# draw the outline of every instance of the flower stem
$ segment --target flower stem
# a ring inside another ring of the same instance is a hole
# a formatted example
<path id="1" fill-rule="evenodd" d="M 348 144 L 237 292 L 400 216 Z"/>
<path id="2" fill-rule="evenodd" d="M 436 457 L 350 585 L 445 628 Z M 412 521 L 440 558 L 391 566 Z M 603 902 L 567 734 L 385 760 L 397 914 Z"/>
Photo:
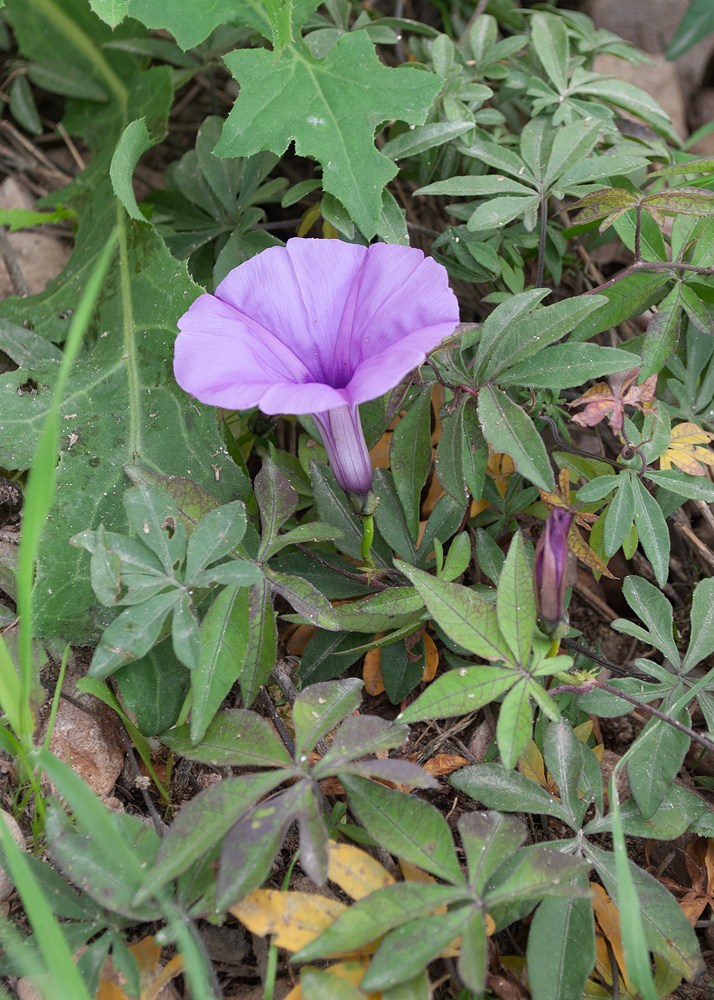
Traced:
<path id="1" fill-rule="evenodd" d="M 372 515 L 363 517 L 363 534 L 361 548 L 361 558 L 366 569 L 374 569 L 375 565 L 370 555 L 374 534 L 374 519 Z"/>

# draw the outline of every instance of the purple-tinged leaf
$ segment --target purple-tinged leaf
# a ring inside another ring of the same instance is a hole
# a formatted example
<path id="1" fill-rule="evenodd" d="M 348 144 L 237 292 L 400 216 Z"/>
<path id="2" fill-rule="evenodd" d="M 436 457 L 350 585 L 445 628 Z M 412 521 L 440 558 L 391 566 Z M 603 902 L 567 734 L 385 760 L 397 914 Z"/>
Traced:
<path id="1" fill-rule="evenodd" d="M 243 668 L 240 675 L 240 684 L 244 704 L 247 708 L 253 703 L 261 686 L 266 682 L 275 664 L 277 655 L 277 640 L 276 617 L 272 606 L 268 581 L 264 579 L 252 587 L 249 599 L 249 632 L 248 647 Z"/>
<path id="2" fill-rule="evenodd" d="M 293 723 L 295 731 L 296 753 L 302 755 L 308 755 L 319 739 L 343 719 L 360 706 L 363 681 L 355 678 L 349 678 L 343 680 L 317 683 L 305 688 L 297 697 L 293 706 Z M 359 749 L 357 755 L 367 752 Z"/>
<path id="3" fill-rule="evenodd" d="M 324 800 L 318 786 L 308 781 L 301 782 L 302 792 L 296 811 L 296 816 L 299 826 L 300 863 L 306 875 L 317 885 L 324 885 L 327 880 L 328 864 L 328 832 L 324 817 L 323 806 Z"/>
<path id="4" fill-rule="evenodd" d="M 708 157 L 703 158 L 694 158 L 677 163 L 668 166 L 652 172 L 648 174 L 648 179 L 660 176 L 670 175 L 693 174 L 702 174 L 714 172 L 714 158 Z"/>
<path id="5" fill-rule="evenodd" d="M 397 883 L 375 891 L 355 903 L 318 937 L 295 954 L 294 962 L 310 961 L 358 949 L 382 937 L 391 930 L 408 920 L 427 915 L 443 905 L 448 905 L 464 898 L 464 890 L 441 885 L 408 881 Z"/>
<path id="6" fill-rule="evenodd" d="M 324 777 L 329 773 L 336 774 L 342 766 L 356 758 L 401 745 L 407 739 L 409 731 L 407 725 L 397 725 L 376 716 L 357 715 L 346 718 L 336 733 L 327 752 L 315 766 L 312 773 L 317 777 Z M 319 686 L 315 685 L 306 689 L 306 693 Z M 296 723 L 296 738 L 298 728 Z"/>
<path id="7" fill-rule="evenodd" d="M 292 767 L 293 762 L 283 745 L 267 721 L 255 713 L 242 709 L 225 710 L 217 714 L 209 726 L 202 741 L 194 746 L 190 738 L 190 727 L 185 725 L 164 734 L 161 740 L 177 753 L 188 758 L 217 766 L 268 767 Z"/>
<path id="8" fill-rule="evenodd" d="M 400 783 L 420 788 L 434 788 L 439 787 L 439 782 L 418 765 L 406 760 L 388 758 L 383 760 L 379 759 L 355 762 L 344 765 L 336 772 L 340 775 L 347 773 L 357 774 L 382 780 Z"/>
<path id="9" fill-rule="evenodd" d="M 473 906 L 464 906 L 446 913 L 422 918 L 405 923 L 387 936 L 378 948 L 360 985 L 365 992 L 385 991 L 414 977 L 445 948 L 458 937 L 473 912 Z"/>
<path id="10" fill-rule="evenodd" d="M 491 876 L 522 844 L 527 834 L 524 824 L 514 816 L 507 816 L 495 811 L 473 812 L 462 815 L 457 823 L 465 850 L 469 871 L 469 883 L 476 893 L 481 894 Z"/>
<path id="11" fill-rule="evenodd" d="M 714 215 L 714 192 L 703 188 L 682 186 L 680 187 L 672 188 L 647 196 L 641 200 L 642 207 L 649 211 L 664 212 L 702 217 Z"/>
<path id="12" fill-rule="evenodd" d="M 410 705 L 396 718 L 401 722 L 411 723 L 433 718 L 445 718 L 467 714 L 489 704 L 509 689 L 515 682 L 519 675 L 512 669 L 493 666 L 464 666 L 441 675 Z"/>
<path id="13" fill-rule="evenodd" d="M 183 806 L 161 842 L 157 856 L 135 898 L 135 903 L 142 903 L 169 881 L 179 876 L 217 843 L 237 820 L 250 810 L 257 800 L 268 794 L 286 778 L 282 773 L 271 772 L 245 775 L 223 781 L 204 790 Z"/>
<path id="14" fill-rule="evenodd" d="M 344 774 L 341 780 L 347 792 L 352 810 L 371 836 L 392 853 L 457 886 L 463 886 L 464 880 L 454 850 L 453 840 L 449 828 L 440 812 L 428 803 L 403 793 L 386 788 L 376 783 L 357 776 Z"/>
<path id="15" fill-rule="evenodd" d="M 262 884 L 270 872 L 273 861 L 281 846 L 286 833 L 301 804 L 302 786 L 298 784 L 269 800 L 262 802 L 236 823 L 225 836 L 222 849 L 216 891 L 216 909 L 223 912 L 237 903 L 248 893 Z"/>
<path id="16" fill-rule="evenodd" d="M 341 627 L 339 615 L 327 599 L 308 581 L 299 577 L 275 572 L 266 568 L 265 573 L 271 588 L 289 602 L 294 609 L 311 623 L 329 631 L 340 631 Z"/>
<path id="17" fill-rule="evenodd" d="M 614 220 L 628 210 L 635 207 L 637 203 L 637 197 L 625 189 L 617 188 L 610 188 L 592 192 L 570 206 L 571 210 L 580 208 L 582 209 L 573 220 L 573 224 L 580 225 L 595 221 L 600 218 L 607 217 L 607 226 L 611 225 Z M 601 225 L 601 230 L 607 227 Z"/>

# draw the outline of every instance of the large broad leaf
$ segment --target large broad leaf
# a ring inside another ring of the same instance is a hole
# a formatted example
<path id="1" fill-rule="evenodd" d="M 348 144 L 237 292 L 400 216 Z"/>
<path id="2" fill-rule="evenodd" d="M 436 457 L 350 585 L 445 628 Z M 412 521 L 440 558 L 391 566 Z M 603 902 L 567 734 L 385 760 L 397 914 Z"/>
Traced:
<path id="1" fill-rule="evenodd" d="M 399 119 L 415 125 L 422 124 L 442 84 L 441 78 L 405 67 L 394 69 L 382 66 L 366 33 L 359 31 L 343 35 L 323 60 L 317 60 L 301 42 L 289 47 L 276 64 L 271 52 L 261 49 L 232 51 L 224 59 L 241 86 L 241 91 L 215 152 L 218 156 L 247 156 L 265 149 L 281 155 L 294 139 L 297 154 L 315 157 L 323 166 L 323 189 L 340 200 L 366 237 L 375 236 L 382 209 L 382 189 L 398 173 L 394 162 L 380 153 L 374 145 L 374 129 L 380 122 Z"/>
<path id="2" fill-rule="evenodd" d="M 62 407 L 66 435 L 62 441 L 55 498 L 40 546 L 34 628 L 38 635 L 61 635 L 76 642 L 95 640 L 116 612 L 97 608 L 90 581 L 88 553 L 67 543 L 75 533 L 101 525 L 120 533 L 128 528 L 121 500 L 127 485 L 123 465 L 143 464 L 158 474 L 189 476 L 223 502 L 247 496 L 248 483 L 233 462 L 219 458 L 219 480 L 212 465 L 221 446 L 213 409 L 194 403 L 174 382 L 171 363 L 176 321 L 199 293 L 183 265 L 177 263 L 148 224 L 130 223 L 113 194 L 108 173 L 113 138 L 120 133 L 121 120 L 115 105 L 104 104 L 94 116 L 105 129 L 106 147 L 68 189 L 52 196 L 78 211 L 76 246 L 66 271 L 40 295 L 24 299 L 10 298 L 1 304 L 2 317 L 56 342 L 64 340 L 69 320 L 60 318 L 72 312 L 106 233 L 119 222 L 121 248 L 116 266 L 105 285 L 104 295 L 87 338 L 89 350 L 76 364 Z M 0 461 L 5 468 L 22 469 L 29 467 L 44 417 L 50 404 L 59 365 L 49 360 L 7 374 L 0 391 L 0 409 L 6 415 L 0 433 Z M 172 96 L 171 73 L 167 67 L 138 74 L 128 100 L 131 117 L 144 117 L 154 138 L 163 133 Z M 39 387 L 35 394 L 20 389 L 31 380 Z"/>

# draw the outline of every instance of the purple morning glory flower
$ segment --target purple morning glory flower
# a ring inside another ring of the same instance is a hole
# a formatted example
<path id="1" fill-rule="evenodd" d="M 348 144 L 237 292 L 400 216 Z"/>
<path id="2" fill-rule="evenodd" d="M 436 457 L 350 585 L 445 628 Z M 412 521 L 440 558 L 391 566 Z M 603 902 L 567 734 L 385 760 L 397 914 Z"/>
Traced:
<path id="1" fill-rule="evenodd" d="M 570 512 L 559 508 L 551 510 L 546 520 L 545 527 L 536 546 L 534 560 L 534 579 L 536 598 L 541 621 L 547 632 L 554 638 L 561 637 L 556 634 L 560 629 L 560 635 L 564 634 L 562 629 L 567 623 L 564 606 L 565 591 L 568 583 L 568 549 L 567 538 L 574 515 Z"/>
<path id="2" fill-rule="evenodd" d="M 284 247 L 271 247 L 237 267 L 219 285 L 214 295 L 202 294 L 177 323 L 181 331 L 175 343 L 174 372 L 180 387 L 205 403 L 230 409 L 260 408 L 265 414 L 311 414 L 318 426 L 337 481 L 347 491 L 364 497 L 372 486 L 372 468 L 361 425 L 357 404 L 379 397 L 399 383 L 405 375 L 424 361 L 426 354 L 454 331 L 459 321 L 458 305 L 444 268 L 415 248 L 380 243 L 365 247 L 334 240 L 294 238 Z"/>

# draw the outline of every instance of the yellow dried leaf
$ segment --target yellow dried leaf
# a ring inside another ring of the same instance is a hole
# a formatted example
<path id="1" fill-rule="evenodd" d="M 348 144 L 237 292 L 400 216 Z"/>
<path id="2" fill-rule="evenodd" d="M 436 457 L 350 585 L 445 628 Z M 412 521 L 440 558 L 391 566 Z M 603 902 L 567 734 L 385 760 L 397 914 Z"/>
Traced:
<path id="1" fill-rule="evenodd" d="M 702 462 L 708 465 L 714 465 L 714 452 L 706 447 L 697 447 L 701 445 L 706 445 L 714 439 L 714 435 L 702 429 L 692 422 L 685 422 L 675 426 L 672 430 L 668 448 L 660 458 L 660 469 L 666 470 L 675 465 L 687 474 L 702 476 L 706 474 Z"/>
<path id="2" fill-rule="evenodd" d="M 542 787 L 547 788 L 547 782 L 543 757 L 540 751 L 534 741 L 530 740 L 525 751 L 518 762 L 518 769 L 523 775 Z"/>
<path id="3" fill-rule="evenodd" d="M 331 925 L 347 908 L 344 904 L 317 894 L 259 889 L 248 894 L 239 904 L 230 908 L 230 912 L 258 936 L 276 935 L 275 942 L 277 946 L 293 952 L 298 951 L 312 941 Z"/>
<path id="4" fill-rule="evenodd" d="M 431 875 L 416 866 L 416 865 L 399 857 L 398 863 L 403 877 L 405 881 L 436 884 L 436 879 Z M 446 912 L 445 906 L 442 912 Z"/>
<path id="5" fill-rule="evenodd" d="M 489 454 L 486 471 L 494 481 L 497 488 L 501 496 L 505 497 L 510 477 L 515 471 L 515 464 L 513 460 L 509 455 L 501 453 L 495 453 L 489 445 Z"/>
<path id="6" fill-rule="evenodd" d="M 373 892 L 395 882 L 393 876 L 375 859 L 352 844 L 330 841 L 328 845 L 328 878 L 354 899 L 359 900 Z"/>
<path id="7" fill-rule="evenodd" d="M 496 926 L 495 922 L 488 912 L 486 915 L 485 922 L 486 932 L 489 937 L 495 932 Z"/>
<path id="8" fill-rule="evenodd" d="M 591 750 L 597 758 L 599 763 L 602 764 L 603 757 L 604 751 L 604 744 L 598 744 Z"/>
<path id="9" fill-rule="evenodd" d="M 592 720 L 589 720 L 574 728 L 573 732 L 581 742 L 586 743 L 593 730 L 593 724 Z"/>
<path id="10" fill-rule="evenodd" d="M 470 763 L 467 759 L 461 756 L 444 753 L 438 754 L 423 765 L 423 770 L 434 777 L 446 775 Z"/>
<path id="11" fill-rule="evenodd" d="M 575 554 L 577 558 L 595 572 L 606 576 L 613 579 L 618 578 L 608 570 L 607 566 L 588 545 L 581 536 L 575 524 L 572 524 L 567 537 L 568 547 Z"/>
<path id="12" fill-rule="evenodd" d="M 631 986 L 626 970 L 621 934 L 619 911 L 605 889 L 597 883 L 590 883 L 590 887 L 593 893 L 593 907 L 597 923 L 602 933 L 610 943 L 613 952 L 627 991 L 631 993 Z M 605 960 L 602 964 L 600 950 L 598 948 L 598 961 L 596 967 L 603 972 L 606 979 L 611 968 L 605 947 Z M 616 970 L 612 970 L 613 977 Z M 612 983 L 612 977 L 608 982 Z"/>
<path id="13" fill-rule="evenodd" d="M 368 651 L 365 656 L 363 668 L 363 677 L 365 684 L 365 690 L 369 695 L 374 696 L 378 695 L 385 690 L 382 677 L 381 666 L 381 648 L 376 648 Z M 386 633 L 378 633 L 374 639 L 382 638 Z"/>
<path id="14" fill-rule="evenodd" d="M 422 681 L 429 682 L 434 679 L 438 665 L 439 656 L 435 644 L 428 634 L 424 633 L 423 638 L 425 649 L 425 665 L 422 677 Z"/>
<path id="15" fill-rule="evenodd" d="M 165 985 L 184 971 L 184 960 L 182 956 L 176 956 L 163 968 L 159 970 L 161 948 L 156 944 L 152 935 L 148 935 L 129 948 L 137 963 L 140 975 L 140 1000 L 155 1000 Z M 126 993 L 112 980 L 101 978 L 96 1000 L 130 1000 Z"/>

